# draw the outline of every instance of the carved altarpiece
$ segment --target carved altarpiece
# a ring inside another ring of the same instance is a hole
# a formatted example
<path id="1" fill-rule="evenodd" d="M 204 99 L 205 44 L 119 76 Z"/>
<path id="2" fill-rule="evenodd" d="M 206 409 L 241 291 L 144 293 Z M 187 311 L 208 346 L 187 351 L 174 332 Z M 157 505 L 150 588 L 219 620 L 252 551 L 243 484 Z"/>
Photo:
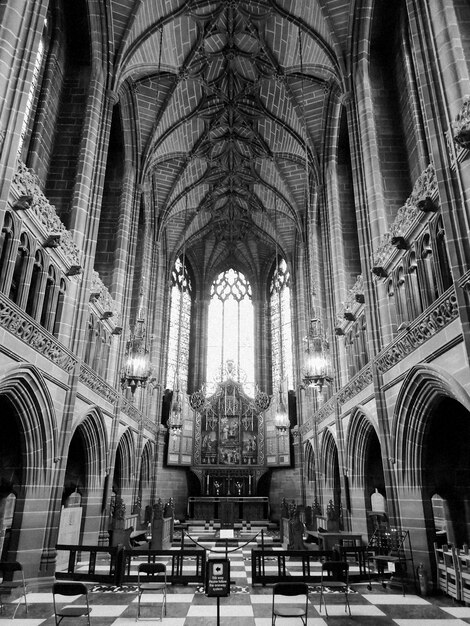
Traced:
<path id="1" fill-rule="evenodd" d="M 167 459 L 169 465 L 188 465 L 188 444 L 192 437 L 191 467 L 195 475 L 199 477 L 202 495 L 209 496 L 247 497 L 256 495 L 256 486 L 259 479 L 269 466 L 288 465 L 290 461 L 288 435 L 283 437 L 286 441 L 279 442 L 274 426 L 273 410 L 270 406 L 270 396 L 256 388 L 252 398 L 244 390 L 243 375 L 230 360 L 224 368 L 218 380 L 214 384 L 209 394 L 205 388 L 192 394 L 188 400 L 192 410 L 186 412 L 183 434 L 187 437 L 170 435 L 169 453 Z M 178 445 L 185 447 L 185 462 L 183 462 Z"/>

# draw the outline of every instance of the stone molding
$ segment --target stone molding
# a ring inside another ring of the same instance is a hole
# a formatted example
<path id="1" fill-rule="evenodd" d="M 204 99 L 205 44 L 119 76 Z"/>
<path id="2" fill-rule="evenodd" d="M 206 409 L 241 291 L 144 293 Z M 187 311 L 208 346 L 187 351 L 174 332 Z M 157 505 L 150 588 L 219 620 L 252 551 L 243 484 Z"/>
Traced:
<path id="1" fill-rule="evenodd" d="M 376 357 L 376 363 L 378 371 L 383 374 L 389 370 L 403 359 L 414 351 L 459 316 L 459 311 L 457 298 L 454 287 L 453 287 L 444 294 L 422 315 L 409 325 L 410 326 L 405 334 L 394 341 Z"/>
<path id="2" fill-rule="evenodd" d="M 13 195 L 13 205 L 20 197 L 28 197 L 32 200 L 24 214 L 24 222 L 28 224 L 28 219 L 37 229 L 36 238 L 45 242 L 52 235 L 57 235 L 58 245 L 54 250 L 61 260 L 66 272 L 72 268 L 81 267 L 81 252 L 73 240 L 72 235 L 66 228 L 58 216 L 54 207 L 50 203 L 41 190 L 39 179 L 32 169 L 27 168 L 23 162 L 19 159 L 17 171 L 14 176 L 12 185 Z"/>
<path id="3" fill-rule="evenodd" d="M 68 373 L 72 372 L 77 362 L 76 357 L 70 352 L 51 334 L 20 309 L 2 293 L 0 293 L 0 326 L 32 348 Z"/>

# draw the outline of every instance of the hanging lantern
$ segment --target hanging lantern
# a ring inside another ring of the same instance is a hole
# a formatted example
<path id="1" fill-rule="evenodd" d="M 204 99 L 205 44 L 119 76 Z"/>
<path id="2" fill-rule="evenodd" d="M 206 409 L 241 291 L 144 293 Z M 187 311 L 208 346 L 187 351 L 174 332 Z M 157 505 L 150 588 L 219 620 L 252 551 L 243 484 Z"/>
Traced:
<path id="1" fill-rule="evenodd" d="M 179 387 L 179 381 L 175 379 L 175 384 L 173 392 L 173 397 L 168 420 L 168 426 L 170 430 L 173 435 L 177 435 L 181 434 L 183 427 L 183 413 L 181 395 Z"/>
<path id="2" fill-rule="evenodd" d="M 121 384 L 123 388 L 129 387 L 133 395 L 137 387 L 145 387 L 151 372 L 150 357 L 149 352 L 146 346 L 144 320 L 139 318 L 136 323 L 135 331 L 126 345 L 125 363 L 121 372 Z"/>
<path id="3" fill-rule="evenodd" d="M 304 369 L 302 380 L 305 387 L 317 387 L 321 393 L 324 385 L 332 382 L 333 378 L 330 360 L 329 345 L 321 330 L 321 322 L 317 319 L 311 319 L 309 333 L 305 339 L 307 345 L 306 350 L 306 365 Z"/>
<path id="4" fill-rule="evenodd" d="M 277 431 L 281 434 L 286 433 L 289 427 L 290 423 L 287 409 L 283 399 L 282 388 L 282 382 L 279 387 L 279 395 L 275 417 L 275 424 Z"/>

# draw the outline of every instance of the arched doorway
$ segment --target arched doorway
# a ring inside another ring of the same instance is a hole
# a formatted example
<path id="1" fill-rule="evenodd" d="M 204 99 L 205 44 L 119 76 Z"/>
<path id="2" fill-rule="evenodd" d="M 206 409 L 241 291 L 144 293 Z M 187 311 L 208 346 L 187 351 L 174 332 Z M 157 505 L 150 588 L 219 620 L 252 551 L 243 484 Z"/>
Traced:
<path id="1" fill-rule="evenodd" d="M 342 529 L 343 521 L 343 513 L 341 499 L 341 486 L 337 445 L 331 431 L 326 430 L 322 440 L 322 454 L 324 473 L 324 488 L 323 509 L 327 519 L 327 530 L 333 531 Z"/>
<path id="2" fill-rule="evenodd" d="M 79 544 L 83 510 L 82 502 L 86 481 L 86 459 L 87 455 L 85 443 L 81 431 L 77 429 L 72 438 L 69 447 L 63 488 L 61 500 L 61 508 L 57 544 L 62 545 L 68 545 Z M 69 555 L 66 551 L 57 550 L 56 571 L 60 571 L 67 567 Z"/>
<path id="3" fill-rule="evenodd" d="M 22 561 L 24 552 L 28 554 L 25 567 L 25 577 L 36 577 L 39 570 L 46 575 L 52 571 L 55 564 L 55 530 L 54 519 L 56 502 L 54 496 L 53 481 L 55 473 L 51 470 L 59 459 L 57 451 L 57 428 L 52 399 L 40 371 L 32 364 L 18 363 L 0 370 L 0 422 L 2 427 L 0 480 L 3 488 L 3 496 L 9 500 L 4 502 L 4 517 L 10 518 L 5 524 L 10 528 L 8 544 L 3 546 L 2 558 Z M 37 511 L 43 512 L 43 523 L 38 525 Z"/>
<path id="4" fill-rule="evenodd" d="M 111 505 L 111 514 L 114 519 L 110 520 L 112 528 L 116 526 L 116 522 L 125 527 L 131 515 L 133 488 L 132 480 L 135 470 L 135 444 L 130 430 L 126 430 L 120 439 L 116 452 L 112 484 Z"/>
<path id="5" fill-rule="evenodd" d="M 462 386 L 441 367 L 423 364 L 415 367 L 408 373 L 398 394 L 392 431 L 394 436 L 393 451 L 396 465 L 397 489 L 397 502 L 406 501 L 406 509 L 400 508 L 400 521 L 404 529 L 410 527 L 412 546 L 427 545 L 427 550 L 416 548 L 415 558 L 427 559 L 434 568 L 433 543 L 438 539 L 436 532 L 444 527 L 457 547 L 470 540 L 470 461 L 468 453 L 468 444 L 470 433 L 470 397 Z"/>
<path id="6" fill-rule="evenodd" d="M 381 513 L 386 513 L 386 495 L 381 445 L 373 422 L 366 414 L 362 407 L 358 407 L 352 414 L 347 436 L 347 454 L 351 496 L 355 512 L 355 518 L 365 533 L 371 534 L 377 522 L 377 510 L 376 501 L 378 497 L 384 501 Z"/>
<path id="7" fill-rule="evenodd" d="M 2 437 L 0 437 L 0 550 L 1 560 L 6 560 L 11 546 L 11 536 L 17 497 L 22 490 L 23 480 L 23 468 L 22 445 L 19 420 L 14 407 L 8 399 L 0 396 L 0 410 L 2 429 Z"/>
<path id="8" fill-rule="evenodd" d="M 447 541 L 459 547 L 465 543 L 470 543 L 470 456 L 468 448 L 470 437 L 470 413 L 454 399 L 444 396 L 437 404 L 429 417 L 424 441 L 423 460 L 423 495 L 426 499 L 432 512 L 432 519 L 435 531 L 445 532 Z"/>

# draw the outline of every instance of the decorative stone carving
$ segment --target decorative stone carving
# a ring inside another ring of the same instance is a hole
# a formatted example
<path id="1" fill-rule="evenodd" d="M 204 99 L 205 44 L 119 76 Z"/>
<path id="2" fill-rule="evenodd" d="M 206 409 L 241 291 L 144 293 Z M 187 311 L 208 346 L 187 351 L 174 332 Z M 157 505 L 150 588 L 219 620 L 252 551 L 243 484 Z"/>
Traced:
<path id="1" fill-rule="evenodd" d="M 46 239 L 44 242 L 44 247 L 56 248 L 60 246 L 61 234 L 59 233 L 51 233 Z"/>
<path id="2" fill-rule="evenodd" d="M 74 369 L 77 361 L 75 357 L 60 344 L 54 336 L 50 334 L 25 314 L 8 299 L 4 295 L 0 293 L 0 327 L 4 328 L 55 364 L 69 373 Z"/>
<path id="3" fill-rule="evenodd" d="M 387 267 L 395 251 L 393 241 L 400 241 L 405 238 L 409 244 L 410 238 L 406 237 L 421 219 L 422 214 L 435 209 L 435 203 L 438 198 L 438 189 L 434 166 L 430 164 L 417 180 L 414 186 L 411 194 L 402 207 L 398 210 L 397 215 L 390 228 L 389 232 L 384 235 L 379 246 L 373 255 L 372 261 L 373 266 L 372 273 L 381 279 L 387 276 Z"/>
<path id="4" fill-rule="evenodd" d="M 454 171 L 458 162 L 459 163 L 466 159 L 470 153 L 470 148 L 466 149 L 454 142 L 453 136 L 451 131 L 447 131 L 445 135 L 448 154 L 451 162 L 451 167 Z"/>
<path id="5" fill-rule="evenodd" d="M 405 238 L 401 236 L 395 236 L 391 238 L 390 243 L 398 249 L 406 250 L 409 247 L 407 242 Z"/>
<path id="6" fill-rule="evenodd" d="M 122 400 L 122 404 L 121 408 L 124 413 L 129 417 L 133 419 L 138 422 L 144 419 L 144 415 L 130 402 L 124 398 Z"/>
<path id="7" fill-rule="evenodd" d="M 373 382 L 372 371 L 372 366 L 369 364 L 364 368 L 338 393 L 337 397 L 340 404 L 344 404 L 353 398 L 364 389 Z"/>
<path id="8" fill-rule="evenodd" d="M 55 209 L 49 202 L 41 190 L 39 180 L 34 172 L 30 169 L 21 161 L 18 161 L 18 168 L 13 180 L 13 185 L 17 192 L 17 199 L 14 203 L 14 205 L 22 198 L 32 198 L 31 207 L 32 211 L 27 214 L 34 216 L 36 222 L 41 231 L 44 241 L 52 233 L 60 234 L 60 243 L 59 247 L 65 258 L 65 263 L 69 266 L 81 267 L 80 258 L 80 252 L 72 238 L 71 234 L 65 227 L 57 215 Z"/>
<path id="9" fill-rule="evenodd" d="M 118 393 L 91 369 L 86 364 L 82 363 L 80 367 L 80 372 L 79 377 L 80 381 L 93 391 L 109 402 L 115 404 L 118 398 Z"/>
<path id="10" fill-rule="evenodd" d="M 467 295 L 467 299 L 469 299 L 470 295 L 470 270 L 469 270 L 464 274 L 463 274 L 458 283 L 461 288 L 464 289 Z"/>
<path id="11" fill-rule="evenodd" d="M 256 408 L 261 411 L 265 411 L 269 407 L 271 400 L 270 396 L 265 392 L 264 392 L 257 387 L 256 389 L 255 402 Z"/>
<path id="12" fill-rule="evenodd" d="M 112 326 L 119 327 L 122 332 L 121 316 L 119 309 L 115 301 L 112 297 L 109 291 L 100 278 L 99 273 L 94 270 L 93 269 L 90 290 L 90 300 L 96 308 L 100 316 L 100 319 L 112 319 Z"/>
<path id="13" fill-rule="evenodd" d="M 427 311 L 425 315 L 413 322 L 406 334 L 397 339 L 380 354 L 376 360 L 377 368 L 381 373 L 385 373 L 404 358 L 411 353 L 455 319 L 459 315 L 457 298 L 453 287 L 437 301 L 431 309 Z"/>
<path id="14" fill-rule="evenodd" d="M 336 396 L 332 396 L 312 417 L 299 427 L 299 433 L 303 436 L 307 434 L 309 430 L 313 428 L 315 422 L 318 423 L 325 419 L 329 416 L 334 413 L 336 405 Z"/>
<path id="15" fill-rule="evenodd" d="M 461 148 L 466 149 L 470 149 L 470 96 L 467 95 L 464 99 L 462 106 L 452 124 L 453 138 L 454 142 Z"/>
<path id="16" fill-rule="evenodd" d="M 13 204 L 13 208 L 15 211 L 20 210 L 27 210 L 31 208 L 32 206 L 33 200 L 33 196 L 31 195 L 21 195 Z"/>
<path id="17" fill-rule="evenodd" d="M 346 299 L 343 303 L 342 309 L 337 312 L 334 332 L 336 336 L 341 336 L 345 334 L 344 330 L 348 323 L 354 321 L 357 317 L 357 312 L 365 301 L 364 294 L 364 280 L 362 274 L 357 276 L 356 282 L 348 292 Z"/>

